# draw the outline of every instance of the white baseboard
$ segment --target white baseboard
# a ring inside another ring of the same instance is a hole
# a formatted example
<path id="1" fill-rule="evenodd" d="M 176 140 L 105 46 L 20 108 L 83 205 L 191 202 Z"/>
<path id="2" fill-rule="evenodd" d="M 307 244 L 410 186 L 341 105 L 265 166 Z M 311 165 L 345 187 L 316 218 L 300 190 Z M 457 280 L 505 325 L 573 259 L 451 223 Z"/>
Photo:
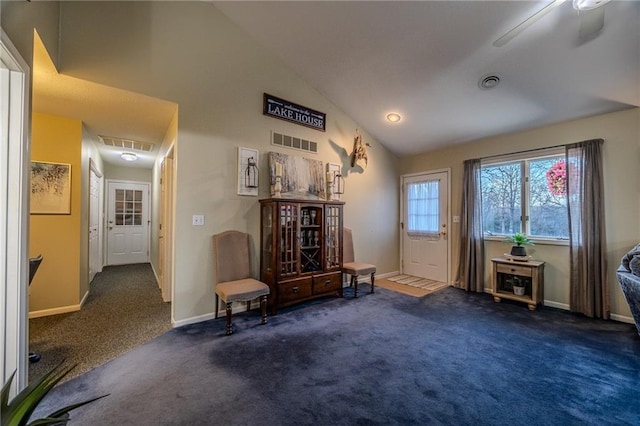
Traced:
<path id="1" fill-rule="evenodd" d="M 570 308 L 568 304 L 556 302 L 548 300 L 544 300 L 543 303 L 544 306 L 555 308 L 563 310 L 569 311 Z"/>
<path id="2" fill-rule="evenodd" d="M 627 316 L 615 314 L 611 314 L 610 317 L 613 320 L 620 322 L 632 324 L 635 324 L 635 322 L 633 318 Z"/>
<path id="3" fill-rule="evenodd" d="M 378 275 L 378 274 L 375 275 L 376 279 L 381 278 L 379 279 L 383 279 L 394 276 L 399 275 L 399 271 L 394 271 L 387 273 Z"/>
<path id="4" fill-rule="evenodd" d="M 66 313 L 75 312 L 80 310 L 86 301 L 89 295 L 89 292 L 86 292 L 79 304 L 47 309 L 36 311 L 29 312 L 28 317 L 30 319 Z"/>
<path id="5" fill-rule="evenodd" d="M 78 305 L 73 305 L 55 308 L 47 309 L 36 311 L 29 312 L 28 319 L 42 317 L 60 314 L 73 312 L 81 310 L 81 304 L 76 304 Z"/>
<path id="6" fill-rule="evenodd" d="M 172 319 L 172 328 L 176 328 L 209 320 L 216 318 L 214 312 L 205 314 L 181 320 L 176 321 Z"/>
<path id="7" fill-rule="evenodd" d="M 153 272 L 156 281 L 156 285 L 157 284 L 159 288 L 160 286 L 160 280 L 158 275 L 154 267 L 153 263 L 149 262 Z"/>

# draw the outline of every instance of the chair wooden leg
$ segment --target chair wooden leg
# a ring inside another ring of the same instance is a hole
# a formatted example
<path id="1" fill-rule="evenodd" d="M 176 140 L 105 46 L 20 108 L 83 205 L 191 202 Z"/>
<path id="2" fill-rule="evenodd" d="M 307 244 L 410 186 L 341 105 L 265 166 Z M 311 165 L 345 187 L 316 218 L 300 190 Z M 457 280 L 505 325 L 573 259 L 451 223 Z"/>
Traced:
<path id="1" fill-rule="evenodd" d="M 354 280 L 355 276 L 353 274 L 350 279 L 350 287 L 353 287 L 354 283 Z"/>
<path id="2" fill-rule="evenodd" d="M 219 318 L 218 317 L 219 301 L 219 297 L 216 293 L 215 298 L 215 319 Z"/>
<path id="3" fill-rule="evenodd" d="M 352 277 L 354 284 L 354 298 L 357 298 L 358 296 L 358 277 L 359 276 L 355 275 Z"/>
<path id="4" fill-rule="evenodd" d="M 232 320 L 231 322 L 232 314 L 232 303 L 227 301 L 226 306 L 226 335 L 230 335 L 233 333 L 232 328 Z"/>
<path id="5" fill-rule="evenodd" d="M 374 284 L 375 276 L 375 272 L 371 274 L 371 289 L 370 293 L 374 294 Z"/>
<path id="6" fill-rule="evenodd" d="M 247 301 L 246 304 L 246 310 L 248 313 L 251 309 L 251 301 Z"/>
<path id="7" fill-rule="evenodd" d="M 265 295 L 260 297 L 260 302 L 262 319 L 261 324 L 263 324 L 263 325 L 267 323 L 267 296 Z"/>

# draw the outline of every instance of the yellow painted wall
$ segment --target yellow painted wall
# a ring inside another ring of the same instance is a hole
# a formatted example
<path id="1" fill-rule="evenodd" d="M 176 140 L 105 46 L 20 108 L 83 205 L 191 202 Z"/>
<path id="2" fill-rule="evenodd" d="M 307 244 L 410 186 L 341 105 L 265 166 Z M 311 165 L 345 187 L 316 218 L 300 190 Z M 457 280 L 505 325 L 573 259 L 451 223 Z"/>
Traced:
<path id="1" fill-rule="evenodd" d="M 29 253 L 30 257 L 42 254 L 44 259 L 30 287 L 29 312 L 73 307 L 79 305 L 81 229 L 82 129 L 82 123 L 78 120 L 34 113 L 32 117 L 32 160 L 37 161 L 71 164 L 71 215 L 30 215 L 30 244 Z"/>

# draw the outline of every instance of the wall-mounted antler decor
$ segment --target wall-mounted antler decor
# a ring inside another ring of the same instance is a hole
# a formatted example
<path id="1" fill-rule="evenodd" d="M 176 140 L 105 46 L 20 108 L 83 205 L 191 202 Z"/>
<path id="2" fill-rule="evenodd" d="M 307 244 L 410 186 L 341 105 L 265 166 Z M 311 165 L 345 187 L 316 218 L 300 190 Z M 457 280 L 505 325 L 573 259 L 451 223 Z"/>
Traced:
<path id="1" fill-rule="evenodd" d="M 356 163 L 361 160 L 364 160 L 364 168 L 367 168 L 368 160 L 366 147 L 370 147 L 372 146 L 368 143 L 363 142 L 362 137 L 358 130 L 356 128 L 356 134 L 354 138 L 354 143 L 353 150 L 351 154 L 351 167 L 355 167 Z"/>

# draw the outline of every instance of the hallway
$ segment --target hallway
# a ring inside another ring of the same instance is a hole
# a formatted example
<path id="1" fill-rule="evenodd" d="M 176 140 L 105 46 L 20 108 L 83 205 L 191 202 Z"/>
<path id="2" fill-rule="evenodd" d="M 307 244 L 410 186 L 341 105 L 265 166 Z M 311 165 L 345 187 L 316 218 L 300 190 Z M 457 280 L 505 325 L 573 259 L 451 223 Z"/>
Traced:
<path id="1" fill-rule="evenodd" d="M 66 366 L 77 365 L 63 381 L 67 380 L 90 370 L 171 329 L 171 304 L 163 302 L 150 264 L 137 264 L 105 267 L 101 273 L 96 276 L 91 285 L 90 293 L 82 309 L 76 312 L 31 319 L 29 321 L 29 350 L 40 354 L 42 358 L 40 362 L 29 365 L 29 381 L 39 377 L 64 359 Z"/>

